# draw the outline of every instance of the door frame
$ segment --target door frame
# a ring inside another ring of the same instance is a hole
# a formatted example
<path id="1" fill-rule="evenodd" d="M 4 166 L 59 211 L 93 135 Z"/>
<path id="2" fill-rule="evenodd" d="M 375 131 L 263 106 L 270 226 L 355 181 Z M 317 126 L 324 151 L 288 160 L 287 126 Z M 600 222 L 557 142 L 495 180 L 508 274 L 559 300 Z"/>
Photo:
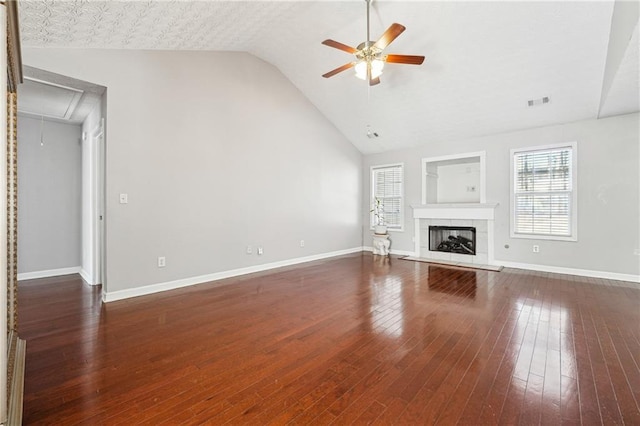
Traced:
<path id="1" fill-rule="evenodd" d="M 104 118 L 101 118 L 100 124 L 91 133 L 90 179 L 91 185 L 91 225 L 92 255 L 91 259 L 92 265 L 92 284 L 96 285 L 102 284 L 102 289 L 103 295 L 106 291 L 105 266 L 106 261 L 105 250 L 105 223 L 106 219 L 105 188 L 105 131 Z"/>

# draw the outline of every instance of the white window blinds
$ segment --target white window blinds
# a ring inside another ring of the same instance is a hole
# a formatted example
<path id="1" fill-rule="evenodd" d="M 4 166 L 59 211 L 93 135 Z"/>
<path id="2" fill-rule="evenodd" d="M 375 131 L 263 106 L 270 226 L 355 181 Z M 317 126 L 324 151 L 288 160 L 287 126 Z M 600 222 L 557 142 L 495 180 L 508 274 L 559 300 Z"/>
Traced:
<path id="1" fill-rule="evenodd" d="M 556 237 L 571 237 L 574 233 L 572 222 L 575 207 L 573 203 L 574 197 L 573 190 L 575 183 L 573 179 L 573 150 L 572 146 L 549 149 L 515 152 L 513 160 L 514 168 L 514 219 L 513 230 L 516 235 L 532 235 Z"/>
<path id="2" fill-rule="evenodd" d="M 384 166 L 372 168 L 372 193 L 373 197 L 372 204 L 375 204 L 376 197 L 382 206 L 382 212 L 383 223 L 390 229 L 402 229 L 403 225 L 403 164 L 398 165 Z M 375 218 L 372 212 L 371 221 L 372 226 L 375 222 Z"/>

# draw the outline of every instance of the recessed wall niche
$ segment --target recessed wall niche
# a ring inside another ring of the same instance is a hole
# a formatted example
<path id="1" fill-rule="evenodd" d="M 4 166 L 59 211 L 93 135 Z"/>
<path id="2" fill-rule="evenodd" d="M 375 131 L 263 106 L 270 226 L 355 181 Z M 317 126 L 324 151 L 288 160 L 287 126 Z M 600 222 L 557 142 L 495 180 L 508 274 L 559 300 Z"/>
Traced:
<path id="1" fill-rule="evenodd" d="M 427 158 L 422 159 L 422 171 L 423 175 L 422 186 L 422 204 L 445 204 L 468 203 L 485 203 L 486 186 L 485 157 L 485 151 L 479 152 Z"/>

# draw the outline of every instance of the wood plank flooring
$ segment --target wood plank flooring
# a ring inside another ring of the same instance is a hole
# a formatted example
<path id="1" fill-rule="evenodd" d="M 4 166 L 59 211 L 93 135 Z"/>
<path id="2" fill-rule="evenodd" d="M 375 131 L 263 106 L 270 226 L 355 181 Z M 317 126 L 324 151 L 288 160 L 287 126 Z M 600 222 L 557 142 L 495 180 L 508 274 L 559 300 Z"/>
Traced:
<path id="1" fill-rule="evenodd" d="M 500 272 L 465 270 L 360 253 L 102 305 L 99 288 L 88 287 L 77 275 L 20 282 L 19 288 L 19 333 L 27 342 L 24 424 L 157 425 L 224 424 L 440 424 L 445 425 L 512 424 L 617 424 L 640 425 L 640 288 L 638 284 L 508 269 Z"/>

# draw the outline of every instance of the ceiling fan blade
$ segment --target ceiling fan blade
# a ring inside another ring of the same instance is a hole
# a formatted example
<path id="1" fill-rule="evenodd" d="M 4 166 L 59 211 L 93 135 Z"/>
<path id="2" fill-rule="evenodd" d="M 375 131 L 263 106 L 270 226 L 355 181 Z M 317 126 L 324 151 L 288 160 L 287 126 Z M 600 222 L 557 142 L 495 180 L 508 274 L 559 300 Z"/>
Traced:
<path id="1" fill-rule="evenodd" d="M 353 67 L 356 63 L 357 62 L 351 62 L 344 65 L 333 70 L 322 75 L 322 77 L 327 78 L 331 77 L 341 72 Z"/>
<path id="2" fill-rule="evenodd" d="M 392 42 L 403 32 L 407 29 L 402 25 L 397 23 L 393 23 L 378 40 L 373 46 L 378 49 L 383 50 Z"/>
<path id="3" fill-rule="evenodd" d="M 327 39 L 322 42 L 322 44 L 353 54 L 357 52 L 357 49 L 331 39 Z"/>
<path id="4" fill-rule="evenodd" d="M 387 54 L 384 62 L 392 63 L 409 64 L 418 65 L 422 64 L 425 58 L 424 56 L 411 55 L 407 55 Z"/>

